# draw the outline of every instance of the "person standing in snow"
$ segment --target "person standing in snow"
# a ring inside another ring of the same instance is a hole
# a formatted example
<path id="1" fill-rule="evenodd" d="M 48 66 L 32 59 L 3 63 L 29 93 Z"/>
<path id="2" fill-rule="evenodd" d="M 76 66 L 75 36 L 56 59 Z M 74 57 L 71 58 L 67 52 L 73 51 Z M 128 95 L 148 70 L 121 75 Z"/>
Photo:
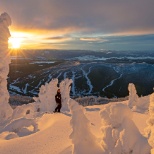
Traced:
<path id="1" fill-rule="evenodd" d="M 57 93 L 55 96 L 55 100 L 57 104 L 57 107 L 56 107 L 54 112 L 60 112 L 61 107 L 62 107 L 61 101 L 61 97 L 60 88 L 59 90 L 58 88 Z"/>

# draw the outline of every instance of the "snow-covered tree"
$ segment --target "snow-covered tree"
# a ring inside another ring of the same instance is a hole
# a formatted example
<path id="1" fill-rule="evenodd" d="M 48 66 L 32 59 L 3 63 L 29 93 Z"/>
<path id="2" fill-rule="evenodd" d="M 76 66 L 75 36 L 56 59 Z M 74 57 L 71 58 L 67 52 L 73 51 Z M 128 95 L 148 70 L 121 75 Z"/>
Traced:
<path id="1" fill-rule="evenodd" d="M 72 81 L 73 83 L 72 79 L 69 79 L 67 78 L 61 82 L 60 85 L 61 94 L 62 100 L 62 110 L 65 111 L 69 111 L 68 103 L 70 99 L 70 92 Z"/>
<path id="2" fill-rule="evenodd" d="M 130 108 L 134 108 L 132 107 L 135 106 L 137 104 L 138 98 L 137 92 L 134 84 L 133 83 L 129 83 L 128 87 L 129 93 L 129 98 L 128 105 Z"/>
<path id="3" fill-rule="evenodd" d="M 6 120 L 11 116 L 13 111 L 11 107 L 8 102 L 9 102 L 9 94 L 7 88 L 7 78 L 9 71 L 10 58 L 8 50 L 8 38 L 10 37 L 10 33 L 8 28 L 11 24 L 11 20 L 10 16 L 6 13 L 4 13 L 0 15 L 0 124 L 2 123 Z"/>
<path id="4" fill-rule="evenodd" d="M 123 154 L 121 153 L 128 154 L 149 154 L 150 152 L 150 147 L 146 138 L 141 135 L 138 129 L 132 120 L 132 115 L 133 117 L 132 111 L 127 107 L 129 106 L 119 103 L 115 103 L 113 104 L 109 104 L 104 107 L 101 111 L 100 113 L 102 121 L 102 135 L 103 133 L 102 145 L 105 149 L 107 153 L 114 154 Z"/>
<path id="5" fill-rule="evenodd" d="M 147 112 L 148 110 L 149 105 L 150 101 L 150 96 L 138 97 L 136 89 L 134 84 L 130 83 L 128 87 L 129 93 L 129 97 L 128 106 L 134 111 L 140 112 L 144 113 L 142 112 Z"/>
<path id="6" fill-rule="evenodd" d="M 57 92 L 58 86 L 57 88 L 58 83 L 58 79 L 54 79 L 49 82 L 51 83 L 46 83 L 46 84 L 41 86 L 40 89 L 40 93 L 39 91 L 38 97 L 34 97 L 35 102 L 39 104 L 40 108 L 40 112 L 49 112 L 53 111 L 56 105 L 55 98 L 55 96 Z"/>
<path id="7" fill-rule="evenodd" d="M 72 99 L 70 99 L 69 105 L 72 115 L 71 124 L 73 131 L 70 136 L 71 140 L 72 138 L 73 148 L 73 154 L 101 154 L 103 153 L 103 149 L 101 149 L 100 145 L 97 143 L 96 138 L 91 132 L 90 129 L 90 123 L 86 117 L 83 110 L 83 107 L 77 103 L 77 102 Z"/>
<path id="8" fill-rule="evenodd" d="M 38 97 L 34 97 L 34 99 L 36 103 L 36 104 L 40 106 L 40 111 L 43 112 L 50 112 L 54 111 L 55 107 L 56 107 L 55 96 L 57 92 L 58 88 L 60 88 L 62 99 L 62 110 L 65 111 L 69 111 L 68 104 L 68 102 L 70 98 L 70 86 L 72 82 L 72 80 L 71 79 L 67 79 L 63 80 L 60 84 L 60 87 L 57 87 L 58 83 L 58 79 L 54 79 L 49 82 L 51 83 L 46 83 L 46 84 L 41 86 L 40 91 L 38 95 Z"/>
<path id="9" fill-rule="evenodd" d="M 151 154 L 154 154 L 154 93 L 150 95 L 150 100 L 149 111 L 149 115 L 150 115 L 148 120 L 147 121 L 147 125 L 148 125 L 146 129 L 145 130 L 149 138 L 149 140 L 148 140 L 150 145 L 152 146 Z"/>

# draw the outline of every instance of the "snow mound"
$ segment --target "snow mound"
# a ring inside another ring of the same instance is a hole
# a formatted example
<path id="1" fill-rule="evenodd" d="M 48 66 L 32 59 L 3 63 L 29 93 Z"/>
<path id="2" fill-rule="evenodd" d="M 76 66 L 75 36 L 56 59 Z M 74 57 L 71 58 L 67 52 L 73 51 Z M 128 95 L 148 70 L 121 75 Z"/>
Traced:
<path id="1" fill-rule="evenodd" d="M 40 109 L 39 104 L 35 103 L 31 103 L 29 104 L 25 104 L 21 106 L 18 106 L 13 110 L 12 119 L 18 119 L 23 117 L 26 118 L 35 118 L 39 116 L 39 113 L 41 115 L 39 112 Z"/>
<path id="2" fill-rule="evenodd" d="M 150 153 L 150 147 L 148 143 L 146 138 L 141 135 L 138 129 L 132 120 L 133 115 L 132 111 L 127 107 L 129 106 L 119 103 L 113 103 L 115 104 L 110 104 L 106 105 L 104 109 L 102 109 L 100 113 L 102 120 L 102 132 L 103 136 L 102 145 L 108 153 L 114 154 L 123 153 L 130 154 L 128 153 L 137 154 L 146 154 Z"/>
<path id="3" fill-rule="evenodd" d="M 35 120 L 34 119 L 30 119 L 22 118 L 20 119 L 18 119 L 13 121 L 4 128 L 3 131 L 17 132 L 24 127 L 28 127 L 32 125 L 34 127 L 34 131 L 37 131 L 38 129 L 38 127 Z"/>

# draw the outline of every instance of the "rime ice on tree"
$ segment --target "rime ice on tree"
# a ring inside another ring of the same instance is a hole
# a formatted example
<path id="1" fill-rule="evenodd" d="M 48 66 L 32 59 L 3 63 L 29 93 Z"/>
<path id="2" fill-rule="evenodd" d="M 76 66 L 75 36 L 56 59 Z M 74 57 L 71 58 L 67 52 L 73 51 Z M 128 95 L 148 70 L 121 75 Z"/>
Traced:
<path id="1" fill-rule="evenodd" d="M 128 87 L 129 93 L 129 97 L 128 106 L 134 111 L 140 112 L 143 113 L 148 111 L 149 104 L 150 102 L 150 98 L 149 96 L 139 97 L 138 97 L 136 89 L 134 84 L 132 83 L 130 83 Z"/>
<path id="2" fill-rule="evenodd" d="M 75 100 L 71 99 L 69 103 L 69 105 L 72 115 L 71 123 L 73 131 L 70 136 L 71 140 L 72 138 L 73 148 L 73 153 L 76 154 L 104 154 L 104 152 L 96 141 L 96 137 L 91 133 L 90 128 L 90 123 L 86 117 L 83 111 L 83 107 L 76 102 Z"/>
<path id="3" fill-rule="evenodd" d="M 7 13 L 4 13 L 0 15 L 0 123 L 4 122 L 7 119 L 11 116 L 13 111 L 9 104 L 8 105 L 9 98 L 9 94 L 7 88 L 7 76 L 9 72 L 10 57 L 8 51 L 8 38 L 10 37 L 10 33 L 8 27 L 9 26 L 11 25 L 11 19 Z"/>
<path id="4" fill-rule="evenodd" d="M 149 111 L 149 115 L 150 115 L 147 121 L 148 128 L 147 126 L 146 130 L 147 135 L 149 135 L 149 141 L 148 139 L 149 144 L 152 146 L 151 154 L 154 154 L 154 93 L 150 95 L 150 100 Z"/>
<path id="5" fill-rule="evenodd" d="M 138 98 L 137 92 L 134 84 L 133 83 L 129 83 L 128 89 L 129 91 L 129 100 L 128 105 L 130 108 L 134 108 L 132 107 L 135 106 L 137 104 Z"/>
<path id="6" fill-rule="evenodd" d="M 118 103 L 114 103 L 116 104 L 110 104 L 106 105 L 104 109 L 102 109 L 100 113 L 102 120 L 102 134 L 103 136 L 102 145 L 105 149 L 107 153 L 114 154 L 131 154 L 146 154 L 150 153 L 150 147 L 148 143 L 146 138 L 141 135 L 138 129 L 134 123 L 132 119 L 133 113 L 126 105 Z"/>
<path id="7" fill-rule="evenodd" d="M 57 88 L 58 83 L 58 79 L 54 79 L 49 82 L 51 83 L 46 83 L 46 84 L 41 86 L 40 89 L 40 93 L 39 91 L 38 97 L 34 97 L 34 99 L 36 103 L 36 105 L 39 105 L 40 111 L 43 112 L 50 112 L 54 111 L 55 107 L 56 107 L 55 96 L 57 92 L 58 86 Z M 65 111 L 69 111 L 68 106 L 68 104 L 67 104 L 70 98 L 70 86 L 72 82 L 72 80 L 70 79 L 66 79 L 64 80 L 60 83 L 60 87 L 62 98 L 62 110 Z"/>
<path id="8" fill-rule="evenodd" d="M 62 110 L 65 111 L 69 111 L 68 104 L 68 103 L 70 99 L 70 92 L 71 86 L 69 85 L 71 85 L 73 81 L 70 79 L 67 78 L 60 83 L 60 87 L 62 99 Z"/>

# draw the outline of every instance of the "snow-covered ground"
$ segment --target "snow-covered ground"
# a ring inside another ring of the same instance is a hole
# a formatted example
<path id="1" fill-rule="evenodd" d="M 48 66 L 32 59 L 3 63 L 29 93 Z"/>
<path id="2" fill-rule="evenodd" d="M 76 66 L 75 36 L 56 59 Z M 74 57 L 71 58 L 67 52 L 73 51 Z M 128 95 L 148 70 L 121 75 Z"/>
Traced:
<path id="1" fill-rule="evenodd" d="M 5 132 L 0 135 L 0 153 L 3 154 L 26 154 L 30 153 L 35 154 L 67 154 L 71 154 L 72 152 L 72 144 L 70 139 L 69 138 L 70 133 L 71 135 L 72 129 L 70 123 L 71 118 L 71 114 L 64 114 L 62 113 L 58 114 L 54 114 L 48 113 L 37 119 L 38 127 L 38 131 L 34 133 L 32 131 L 30 126 L 27 131 L 26 128 L 24 131 L 20 133 L 20 137 L 8 140 L 9 139 L 9 135 L 6 136 L 7 133 L 10 134 L 10 139 L 11 137 L 11 133 Z M 98 141 L 101 141 L 102 136 L 101 129 L 101 118 L 99 114 L 102 109 L 103 109 L 105 105 L 94 105 L 96 106 L 91 106 L 85 107 L 85 111 L 86 110 L 85 114 L 90 122 L 91 126 L 90 127 L 92 132 L 98 139 Z M 143 114 L 135 112 L 134 113 L 133 120 L 139 129 L 142 134 L 144 134 L 144 129 L 147 125 L 146 124 L 146 120 L 148 119 L 149 115 L 147 114 Z M 12 136 L 13 138 L 13 134 L 12 132 Z M 26 135 L 29 134 L 31 135 Z"/>
<path id="2" fill-rule="evenodd" d="M 60 87 L 62 96 L 62 113 L 53 113 L 54 108 L 55 106 L 54 97 L 57 87 L 58 80 L 56 79 L 47 84 L 41 86 L 38 98 L 34 98 L 35 102 L 29 104 L 16 107 L 13 111 L 12 116 L 1 124 L 0 131 L 0 154 L 27 154 L 31 153 L 35 154 L 72 154 L 70 153 L 79 154 L 86 154 L 84 153 L 93 154 L 118 154 L 122 153 L 129 154 L 149 154 L 150 150 L 153 146 L 153 134 L 149 133 L 153 131 L 153 103 L 154 101 L 153 94 L 148 96 L 139 98 L 136 93 L 135 85 L 129 83 L 129 100 L 118 102 L 112 102 L 105 105 L 96 105 L 83 107 L 69 96 L 72 80 L 66 79 L 60 83 Z M 92 99 L 89 96 L 89 102 Z M 87 97 L 85 101 L 88 101 Z M 150 108 L 150 114 L 148 113 Z"/>

